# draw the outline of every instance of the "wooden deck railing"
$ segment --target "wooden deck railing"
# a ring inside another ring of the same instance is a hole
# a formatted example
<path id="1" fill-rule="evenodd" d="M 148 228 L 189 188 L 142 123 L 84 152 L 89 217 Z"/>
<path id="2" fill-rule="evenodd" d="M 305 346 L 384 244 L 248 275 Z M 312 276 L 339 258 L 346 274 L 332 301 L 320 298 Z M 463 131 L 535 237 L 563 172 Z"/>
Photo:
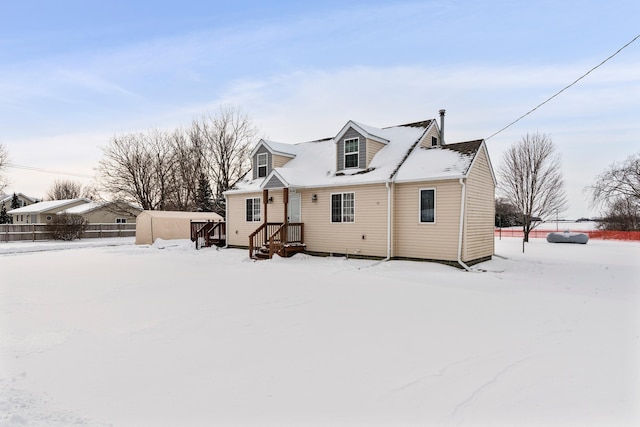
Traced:
<path id="1" fill-rule="evenodd" d="M 265 246 L 269 246 L 269 259 L 274 253 L 278 253 L 285 245 L 298 243 L 304 244 L 304 223 L 266 223 L 257 228 L 249 237 L 249 253 L 250 257 L 254 257 L 254 252 L 260 247 Z"/>
<path id="2" fill-rule="evenodd" d="M 226 241 L 226 223 L 222 221 L 215 222 L 211 221 L 191 221 L 191 240 L 195 242 L 196 249 L 200 249 L 202 247 L 209 247 L 213 244 L 219 245 L 221 243 Z"/>

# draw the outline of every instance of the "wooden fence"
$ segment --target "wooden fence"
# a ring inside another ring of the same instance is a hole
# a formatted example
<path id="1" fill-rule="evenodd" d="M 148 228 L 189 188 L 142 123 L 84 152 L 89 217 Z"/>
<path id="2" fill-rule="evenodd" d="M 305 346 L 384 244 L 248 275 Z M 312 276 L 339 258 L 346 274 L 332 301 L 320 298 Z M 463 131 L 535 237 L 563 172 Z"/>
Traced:
<path id="1" fill-rule="evenodd" d="M 52 240 L 50 235 L 46 229 L 47 224 L 0 224 L 0 242 L 29 241 L 41 241 Z M 103 224 L 87 224 L 80 238 L 96 238 L 119 237 L 131 237 L 135 236 L 136 223 L 130 223 L 121 224 L 111 223 L 105 223 Z"/>

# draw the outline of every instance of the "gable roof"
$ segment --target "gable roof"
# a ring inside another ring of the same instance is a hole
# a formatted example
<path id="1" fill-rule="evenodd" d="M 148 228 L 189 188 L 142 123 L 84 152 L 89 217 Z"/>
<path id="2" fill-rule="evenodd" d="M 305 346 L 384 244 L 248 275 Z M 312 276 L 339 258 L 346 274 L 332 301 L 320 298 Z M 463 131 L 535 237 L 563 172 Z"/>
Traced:
<path id="1" fill-rule="evenodd" d="M 453 179 L 466 176 L 479 149 L 484 144 L 483 139 L 436 147 L 421 148 L 419 143 L 432 128 L 437 129 L 437 121 L 428 120 L 385 128 L 378 128 L 366 125 L 350 120 L 335 137 L 291 145 L 287 149 L 296 153 L 294 158 L 281 167 L 275 168 L 264 178 L 253 179 L 249 173 L 236 184 L 235 188 L 224 193 L 256 192 L 264 188 L 274 178 L 291 187 L 308 188 L 333 187 L 387 182 L 391 180 L 401 182 L 447 179 Z M 353 129 L 367 138 L 378 141 L 384 144 L 371 160 L 367 169 L 352 169 L 337 171 L 336 152 L 335 143 L 341 139 L 349 129 Z M 261 140 L 265 144 L 271 143 Z"/>
<path id="2" fill-rule="evenodd" d="M 49 211 L 60 211 L 64 210 L 65 206 L 80 202 L 91 203 L 91 200 L 86 198 L 78 198 L 72 199 L 58 200 L 34 203 L 34 204 L 19 208 L 8 211 L 9 214 L 36 214 Z"/>
<path id="3" fill-rule="evenodd" d="M 260 147 L 263 146 L 270 152 L 274 154 L 292 158 L 295 157 L 298 151 L 297 145 L 283 143 L 261 139 L 251 152 L 250 155 L 252 157 L 256 154 Z"/>
<path id="4" fill-rule="evenodd" d="M 407 158 L 399 170 L 395 178 L 395 182 L 406 182 L 421 181 L 427 179 L 431 180 L 452 179 L 466 176 L 474 159 L 480 147 L 483 143 L 483 139 L 458 143 L 448 144 L 443 146 L 433 147 L 418 147 Z"/>

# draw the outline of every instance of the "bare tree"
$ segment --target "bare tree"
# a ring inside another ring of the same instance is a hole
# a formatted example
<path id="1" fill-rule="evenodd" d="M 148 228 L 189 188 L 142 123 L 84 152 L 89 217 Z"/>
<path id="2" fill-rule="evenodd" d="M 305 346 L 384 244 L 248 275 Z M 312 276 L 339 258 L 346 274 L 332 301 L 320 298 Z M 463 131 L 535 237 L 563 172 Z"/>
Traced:
<path id="1" fill-rule="evenodd" d="M 172 210 L 185 211 L 192 211 L 196 209 L 196 190 L 198 183 L 198 177 L 201 170 L 201 157 L 197 148 L 192 144 L 190 140 L 181 129 L 175 131 L 169 136 L 172 146 L 174 161 L 170 174 L 170 178 L 173 185 L 170 188 L 168 196 L 167 207 Z"/>
<path id="2" fill-rule="evenodd" d="M 219 213 L 224 214 L 223 197 L 223 192 L 231 188 L 233 184 L 250 170 L 250 161 L 249 157 L 251 145 L 257 134 L 257 130 L 248 115 L 235 107 L 228 106 L 221 107 L 216 116 L 209 115 L 193 121 L 189 134 L 194 146 L 200 150 L 203 161 L 203 165 L 214 187 L 215 199 L 215 210 Z"/>
<path id="3" fill-rule="evenodd" d="M 0 144 L 0 192 L 4 190 L 8 184 L 8 182 L 2 173 L 7 166 L 9 162 L 9 158 L 8 153 L 6 149 L 3 144 Z"/>
<path id="4" fill-rule="evenodd" d="M 538 225 L 539 220 L 565 210 L 567 206 L 567 202 L 562 175 L 560 156 L 556 154 L 552 139 L 547 135 L 538 133 L 528 134 L 506 151 L 503 157 L 503 163 L 499 172 L 500 181 L 498 187 L 505 199 L 516 207 L 522 217 L 523 223 L 524 241 L 528 242 L 530 231 Z"/>
<path id="5" fill-rule="evenodd" d="M 85 197 L 86 193 L 82 184 L 78 182 L 69 180 L 56 180 L 50 188 L 47 193 L 45 197 L 49 200 L 58 200 L 73 199 L 83 197 Z"/>
<path id="6" fill-rule="evenodd" d="M 115 199 L 129 202 L 140 205 L 143 209 L 152 210 L 159 209 L 162 199 L 156 180 L 156 175 L 154 171 L 154 159 L 146 142 L 147 139 L 144 134 L 126 134 L 114 137 L 107 146 L 103 148 L 104 157 L 99 163 L 97 168 L 101 189 Z"/>
<path id="7" fill-rule="evenodd" d="M 592 195 L 592 205 L 604 209 L 603 222 L 606 228 L 624 230 L 637 230 L 640 226 L 638 219 L 640 215 L 640 153 L 629 156 L 623 163 L 614 163 L 604 172 L 597 176 L 590 188 Z"/>

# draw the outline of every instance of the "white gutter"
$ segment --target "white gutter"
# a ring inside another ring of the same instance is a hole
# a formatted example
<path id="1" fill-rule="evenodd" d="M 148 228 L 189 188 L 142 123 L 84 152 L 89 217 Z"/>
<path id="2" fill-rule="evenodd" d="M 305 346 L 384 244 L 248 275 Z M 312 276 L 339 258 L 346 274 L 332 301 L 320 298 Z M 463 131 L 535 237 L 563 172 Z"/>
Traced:
<path id="1" fill-rule="evenodd" d="M 465 205 L 466 193 L 466 186 L 463 178 L 459 178 L 459 182 L 461 185 L 461 206 L 460 213 L 459 234 L 458 245 L 457 258 L 457 262 L 467 271 L 472 271 L 470 267 L 463 262 L 461 258 L 462 248 L 463 233 L 464 223 Z"/>

